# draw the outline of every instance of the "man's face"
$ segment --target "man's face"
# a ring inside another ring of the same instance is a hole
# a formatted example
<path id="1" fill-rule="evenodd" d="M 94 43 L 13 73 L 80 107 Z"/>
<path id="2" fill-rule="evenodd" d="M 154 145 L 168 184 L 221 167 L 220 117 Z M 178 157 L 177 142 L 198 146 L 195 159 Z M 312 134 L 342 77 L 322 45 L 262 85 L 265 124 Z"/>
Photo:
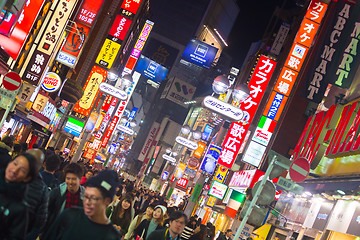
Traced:
<path id="1" fill-rule="evenodd" d="M 83 203 L 84 211 L 85 215 L 89 217 L 90 220 L 96 216 L 100 216 L 103 215 L 105 211 L 107 206 L 110 202 L 109 198 L 104 199 L 99 189 L 94 187 L 86 187 L 83 197 Z"/>
<path id="2" fill-rule="evenodd" d="M 67 185 L 67 189 L 69 192 L 74 194 L 75 193 L 79 190 L 80 184 L 80 180 L 75 174 L 71 173 L 67 173 L 65 179 L 65 181 Z"/>
<path id="3" fill-rule="evenodd" d="M 227 232 L 226 235 L 226 237 L 231 237 L 232 236 L 232 232 Z"/>
<path id="4" fill-rule="evenodd" d="M 88 179 L 93 176 L 93 173 L 89 171 L 85 174 L 86 179 Z"/>
<path id="5" fill-rule="evenodd" d="M 173 232 L 175 234 L 180 235 L 183 231 L 185 227 L 186 221 L 184 217 L 180 217 L 182 218 L 176 219 L 170 222 L 170 227 L 169 227 L 171 232 Z"/>

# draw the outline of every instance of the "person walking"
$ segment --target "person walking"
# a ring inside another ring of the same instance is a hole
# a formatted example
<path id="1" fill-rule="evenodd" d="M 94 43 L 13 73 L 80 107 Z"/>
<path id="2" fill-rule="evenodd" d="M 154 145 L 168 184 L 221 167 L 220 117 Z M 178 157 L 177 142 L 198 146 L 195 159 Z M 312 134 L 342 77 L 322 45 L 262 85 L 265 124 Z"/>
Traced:
<path id="1" fill-rule="evenodd" d="M 12 150 L 13 144 L 13 140 L 11 136 L 7 136 L 3 138 L 2 139 L 0 142 L 0 168 L 6 168 L 6 167 L 11 160 L 13 159 L 10 154 L 10 153 Z"/>
<path id="2" fill-rule="evenodd" d="M 128 195 L 123 196 L 120 200 L 116 205 L 110 206 L 106 209 L 106 216 L 110 219 L 114 226 L 121 234 L 123 237 L 127 232 L 129 227 L 132 220 L 131 217 L 131 206 L 133 199 L 131 195 L 127 194 Z"/>
<path id="3" fill-rule="evenodd" d="M 45 168 L 44 170 L 40 172 L 40 174 L 42 177 L 44 182 L 48 187 L 50 190 L 54 189 L 60 185 L 60 181 L 56 178 L 54 174 L 57 169 L 59 168 L 60 164 L 60 159 L 57 155 L 53 154 L 53 155 L 48 156 L 45 161 Z"/>
<path id="4" fill-rule="evenodd" d="M 195 228 L 194 233 L 189 239 L 190 240 L 205 240 L 207 236 L 207 227 L 203 224 L 201 224 L 201 225 Z"/>
<path id="5" fill-rule="evenodd" d="M 83 169 L 79 164 L 75 163 L 71 163 L 65 167 L 64 172 L 65 178 L 65 182 L 58 187 L 54 189 L 50 192 L 49 200 L 48 213 L 48 219 L 44 229 L 48 229 L 62 211 L 67 208 L 74 207 L 79 207 L 83 205 L 82 200 L 83 202 L 83 196 L 85 189 L 83 186 L 80 186 L 80 181 L 83 174 Z"/>
<path id="6" fill-rule="evenodd" d="M 139 226 L 141 222 L 145 220 L 149 220 L 150 221 L 152 219 L 155 206 L 156 205 L 149 205 L 145 212 L 137 215 L 131 222 L 127 232 L 124 238 L 126 240 L 128 240 L 132 238 L 134 233 L 134 230 Z"/>
<path id="7" fill-rule="evenodd" d="M 146 240 L 180 240 L 180 236 L 184 228 L 187 223 L 187 216 L 183 213 L 179 211 L 176 211 L 171 214 L 169 218 L 169 226 L 170 227 L 159 230 L 154 231 L 150 234 Z"/>
<path id="8" fill-rule="evenodd" d="M 120 183 L 116 172 L 112 170 L 103 170 L 97 175 L 88 179 L 85 185 L 84 198 L 82 208 L 68 208 L 63 211 L 41 239 L 46 240 L 97 240 L 101 239 L 112 240 L 121 240 L 121 235 L 114 227 L 110 220 L 106 215 L 106 208 L 111 203 L 114 196 L 117 185 Z"/>
<path id="9" fill-rule="evenodd" d="M 154 210 L 152 219 L 150 220 L 143 220 L 140 224 L 134 231 L 134 235 L 135 237 L 139 236 L 140 240 L 145 239 L 149 238 L 148 237 L 153 231 L 162 229 L 163 228 L 164 218 L 167 210 L 165 206 L 159 205 L 157 205 Z"/>
<path id="10" fill-rule="evenodd" d="M 193 217 L 190 217 L 188 224 L 185 226 L 184 230 L 181 235 L 181 239 L 188 240 L 194 233 L 194 229 L 196 229 L 196 226 L 197 222 L 195 216 L 191 216 Z"/>
<path id="11" fill-rule="evenodd" d="M 217 239 L 218 240 L 231 240 L 232 232 L 232 230 L 231 229 L 227 229 L 225 233 L 222 233 L 222 231 Z"/>
<path id="12" fill-rule="evenodd" d="M 11 161 L 10 161 L 6 167 L 0 169 L 0 239 L 25 239 L 26 230 L 28 223 L 28 207 L 24 202 L 24 197 L 26 194 L 26 185 L 34 179 L 36 179 L 38 174 L 38 163 L 34 156 L 27 153 L 19 154 L 19 155 Z"/>

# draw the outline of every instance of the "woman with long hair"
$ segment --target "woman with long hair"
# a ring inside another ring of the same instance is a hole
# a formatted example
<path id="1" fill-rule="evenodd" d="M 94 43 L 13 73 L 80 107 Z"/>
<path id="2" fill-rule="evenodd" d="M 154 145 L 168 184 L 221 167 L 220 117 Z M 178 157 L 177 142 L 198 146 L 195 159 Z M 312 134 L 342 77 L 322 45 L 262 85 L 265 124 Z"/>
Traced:
<path id="1" fill-rule="evenodd" d="M 109 206 L 106 210 L 106 214 L 107 216 L 111 221 L 116 229 L 124 236 L 127 232 L 132 219 L 131 216 L 132 200 L 133 202 L 132 196 L 127 194 L 123 197 L 120 200 L 115 206 Z"/>
<path id="2" fill-rule="evenodd" d="M 161 205 L 157 205 L 154 210 L 152 219 L 150 220 L 143 220 L 140 224 L 134 231 L 134 237 L 136 239 L 138 235 L 140 238 L 140 240 L 144 239 L 146 240 L 147 238 L 153 231 L 158 230 L 163 228 L 164 220 L 166 213 L 167 208 L 166 207 Z"/>
<path id="3" fill-rule="evenodd" d="M 189 239 L 190 240 L 205 240 L 207 236 L 207 227 L 203 224 L 199 225 L 199 226 L 195 228 L 194 233 Z"/>
<path id="4" fill-rule="evenodd" d="M 34 156 L 27 153 L 20 154 L 7 164 L 6 168 L 0 169 L 0 239 L 24 239 L 26 233 L 28 212 L 26 204 L 24 202 L 24 197 L 26 193 L 26 184 L 37 178 L 39 165 Z"/>

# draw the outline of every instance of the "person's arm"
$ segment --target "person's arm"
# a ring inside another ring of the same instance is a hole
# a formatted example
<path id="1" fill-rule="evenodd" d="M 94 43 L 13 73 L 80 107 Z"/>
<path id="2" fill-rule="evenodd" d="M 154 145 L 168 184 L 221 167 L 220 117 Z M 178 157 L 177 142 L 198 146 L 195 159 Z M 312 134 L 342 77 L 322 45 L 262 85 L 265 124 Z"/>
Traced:
<path id="1" fill-rule="evenodd" d="M 126 240 L 130 239 L 135 229 L 135 227 L 139 217 L 139 215 L 137 215 L 131 222 L 129 226 L 128 231 L 125 236 L 124 239 Z"/>

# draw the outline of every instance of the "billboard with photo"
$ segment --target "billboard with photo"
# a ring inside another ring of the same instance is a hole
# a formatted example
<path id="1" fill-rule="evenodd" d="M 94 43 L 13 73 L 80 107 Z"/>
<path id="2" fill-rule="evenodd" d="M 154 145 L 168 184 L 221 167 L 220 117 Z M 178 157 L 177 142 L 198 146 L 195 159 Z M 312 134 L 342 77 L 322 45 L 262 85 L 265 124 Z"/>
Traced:
<path id="1" fill-rule="evenodd" d="M 206 68 L 210 68 L 211 65 L 215 58 L 218 49 L 212 46 L 198 40 L 194 39 L 192 39 L 188 44 L 183 54 L 182 59 L 195 64 Z"/>
<path id="2" fill-rule="evenodd" d="M 159 84 L 164 80 L 168 72 L 168 69 L 157 63 L 146 57 L 142 55 L 141 55 L 138 61 L 135 71 L 139 72 L 140 74 L 153 81 Z"/>

